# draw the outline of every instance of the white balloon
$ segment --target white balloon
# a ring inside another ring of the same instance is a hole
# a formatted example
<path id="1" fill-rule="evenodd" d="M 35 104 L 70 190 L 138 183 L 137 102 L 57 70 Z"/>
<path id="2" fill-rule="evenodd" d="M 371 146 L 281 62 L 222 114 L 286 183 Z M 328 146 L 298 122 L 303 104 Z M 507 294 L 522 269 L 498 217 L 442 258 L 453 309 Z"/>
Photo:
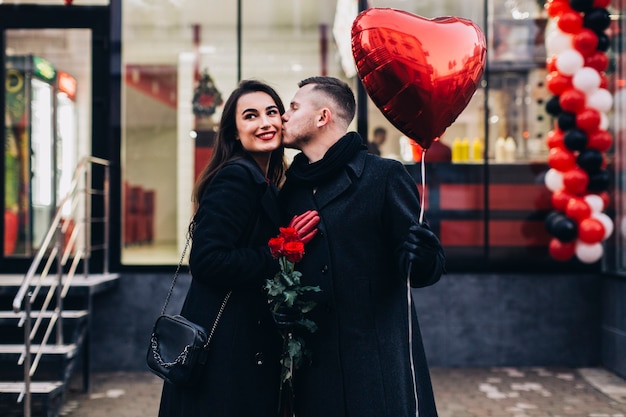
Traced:
<path id="1" fill-rule="evenodd" d="M 604 213 L 592 213 L 591 217 L 595 218 L 603 224 L 605 230 L 605 234 L 604 235 L 603 240 L 605 240 L 609 237 L 610 237 L 613 232 L 614 228 L 614 226 L 613 222 L 609 216 Z"/>
<path id="2" fill-rule="evenodd" d="M 547 56 L 557 55 L 566 50 L 573 48 L 572 41 L 572 36 L 563 32 L 557 28 L 548 35 L 547 35 L 545 43 L 546 47 Z"/>
<path id="3" fill-rule="evenodd" d="M 620 224 L 620 230 L 623 237 L 626 237 L 626 216 L 624 217 L 622 217 Z"/>
<path id="4" fill-rule="evenodd" d="M 602 112 L 600 112 L 600 120 L 599 129 L 602 130 L 608 130 L 610 123 L 609 119 L 606 113 Z"/>
<path id="5" fill-rule="evenodd" d="M 595 194 L 589 194 L 584 197 L 584 199 L 588 204 L 590 207 L 592 211 L 592 213 L 596 213 L 601 212 L 604 208 L 604 204 L 603 199 L 599 196 Z"/>
<path id="6" fill-rule="evenodd" d="M 563 189 L 564 185 L 563 184 L 563 174 L 556 170 L 557 169 L 550 168 L 545 175 L 544 181 L 546 186 L 549 190 L 554 192 Z"/>
<path id="7" fill-rule="evenodd" d="M 582 68 L 584 64 L 584 57 L 577 51 L 572 49 L 568 49 L 557 55 L 556 62 L 556 67 L 561 74 L 568 75 L 572 75 Z"/>
<path id="8" fill-rule="evenodd" d="M 593 108 L 597 110 L 602 113 L 607 113 L 611 109 L 613 102 L 613 98 L 610 92 L 603 88 L 599 88 L 587 96 L 586 101 L 588 107 Z"/>
<path id="9" fill-rule="evenodd" d="M 573 86 L 579 90 L 589 94 L 598 89 L 601 83 L 601 77 L 597 70 L 593 68 L 589 67 L 583 67 L 577 71 L 573 76 L 572 81 Z"/>
<path id="10" fill-rule="evenodd" d="M 579 240 L 576 242 L 575 253 L 579 260 L 584 263 L 593 263 L 597 261 L 602 257 L 603 253 L 603 248 L 601 243 L 587 244 Z"/>

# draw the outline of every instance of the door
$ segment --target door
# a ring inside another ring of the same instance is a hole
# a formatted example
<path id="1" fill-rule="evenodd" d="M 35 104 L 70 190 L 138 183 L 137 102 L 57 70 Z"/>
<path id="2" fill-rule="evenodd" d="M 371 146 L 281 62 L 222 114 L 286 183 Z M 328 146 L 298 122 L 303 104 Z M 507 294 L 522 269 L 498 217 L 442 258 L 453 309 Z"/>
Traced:
<path id="1" fill-rule="evenodd" d="M 77 164 L 82 157 L 96 155 L 108 159 L 110 155 L 96 154 L 105 148 L 108 98 L 94 80 L 108 81 L 107 51 L 108 25 L 108 7 L 71 8 L 51 6 L 22 6 L 9 8 L 0 4 L 0 22 L 3 53 L 1 70 L 6 81 L 0 108 L 4 113 L 4 130 L 5 156 L 1 170 L 4 182 L 2 259 L 0 263 L 3 271 L 15 270 L 22 272 L 36 254 L 63 197 L 67 191 Z M 71 223 L 78 219 L 62 219 Z"/>

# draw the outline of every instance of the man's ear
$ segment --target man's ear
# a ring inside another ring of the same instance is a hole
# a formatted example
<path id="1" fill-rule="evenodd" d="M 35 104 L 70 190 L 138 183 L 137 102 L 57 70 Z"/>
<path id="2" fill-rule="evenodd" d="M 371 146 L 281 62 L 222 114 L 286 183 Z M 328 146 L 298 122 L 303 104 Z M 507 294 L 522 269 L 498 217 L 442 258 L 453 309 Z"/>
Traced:
<path id="1" fill-rule="evenodd" d="M 322 108 L 319 113 L 316 121 L 317 127 L 321 127 L 326 125 L 330 123 L 331 118 L 332 114 L 329 108 Z"/>

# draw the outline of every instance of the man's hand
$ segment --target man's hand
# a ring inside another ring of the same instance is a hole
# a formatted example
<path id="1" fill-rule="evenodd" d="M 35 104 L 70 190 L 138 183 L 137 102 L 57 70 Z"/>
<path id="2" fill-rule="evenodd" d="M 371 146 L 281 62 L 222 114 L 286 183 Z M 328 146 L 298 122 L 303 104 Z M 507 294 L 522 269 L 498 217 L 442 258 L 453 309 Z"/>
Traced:
<path id="1" fill-rule="evenodd" d="M 420 270 L 428 273 L 432 269 L 438 255 L 442 251 L 442 247 L 439 238 L 425 225 L 414 225 L 410 227 L 405 241 L 401 247 L 401 265 L 406 273 L 408 273 L 409 264 L 413 272 Z"/>
<path id="2" fill-rule="evenodd" d="M 309 210 L 299 215 L 294 216 L 287 227 L 295 228 L 301 240 L 306 244 L 311 241 L 318 231 L 317 225 L 319 224 L 320 218 L 317 211 L 313 210 Z"/>

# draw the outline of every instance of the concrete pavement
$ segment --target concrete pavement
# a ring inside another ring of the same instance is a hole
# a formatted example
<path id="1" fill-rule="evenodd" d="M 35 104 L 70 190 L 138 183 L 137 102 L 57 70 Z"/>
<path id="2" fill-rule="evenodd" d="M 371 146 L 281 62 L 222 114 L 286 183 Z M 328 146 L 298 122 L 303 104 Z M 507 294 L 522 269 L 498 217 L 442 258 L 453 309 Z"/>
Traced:
<path id="1" fill-rule="evenodd" d="M 431 373 L 440 417 L 626 417 L 626 381 L 601 368 L 432 368 Z M 71 417 L 153 417 L 157 416 L 162 381 L 149 372 L 94 373 L 93 377 L 92 392 L 87 394 L 72 390 L 66 400 L 61 415 Z"/>

